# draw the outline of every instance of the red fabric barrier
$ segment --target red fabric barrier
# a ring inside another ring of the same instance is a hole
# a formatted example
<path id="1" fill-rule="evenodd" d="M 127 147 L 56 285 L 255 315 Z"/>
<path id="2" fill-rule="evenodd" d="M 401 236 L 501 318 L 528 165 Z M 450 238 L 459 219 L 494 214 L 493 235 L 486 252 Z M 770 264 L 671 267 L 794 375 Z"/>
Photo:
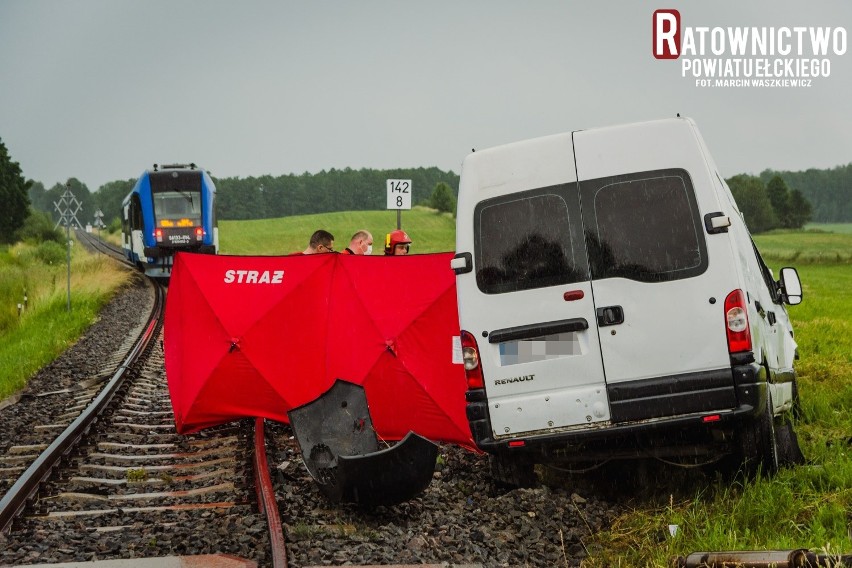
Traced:
<path id="1" fill-rule="evenodd" d="M 389 257 L 328 254 L 272 257 L 223 256 L 177 253 L 167 296 L 164 333 L 165 369 L 178 432 L 187 433 L 244 417 L 263 417 L 287 423 L 287 411 L 318 398 L 337 378 L 363 385 L 378 437 L 388 440 L 400 440 L 411 430 L 432 440 L 474 447 L 465 415 L 464 393 L 467 388 L 462 364 L 453 362 L 453 337 L 459 335 L 454 272 L 448 267 L 453 253 Z"/>

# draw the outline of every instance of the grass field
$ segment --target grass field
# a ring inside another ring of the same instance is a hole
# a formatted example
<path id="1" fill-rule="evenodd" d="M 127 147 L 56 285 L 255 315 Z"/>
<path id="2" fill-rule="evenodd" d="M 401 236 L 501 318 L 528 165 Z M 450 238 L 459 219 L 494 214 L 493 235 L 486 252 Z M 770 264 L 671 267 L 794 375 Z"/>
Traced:
<path id="1" fill-rule="evenodd" d="M 823 229 L 806 231 L 776 231 L 757 235 L 753 238 L 767 262 L 804 264 L 839 263 L 848 264 L 852 262 L 852 224 L 824 226 L 837 228 L 837 232 L 823 232 Z M 849 230 L 844 229 L 849 226 Z"/>
<path id="2" fill-rule="evenodd" d="M 818 231 L 840 233 L 844 233 L 848 234 L 852 233 L 852 223 L 835 223 L 831 224 L 825 223 L 809 223 L 805 226 L 805 230 L 810 231 Z"/>
<path id="3" fill-rule="evenodd" d="M 219 221 L 220 253 L 238 255 L 279 255 L 304 250 L 310 236 L 316 229 L 323 228 L 335 235 L 335 249 L 340 250 L 346 247 L 350 236 L 357 230 L 364 228 L 372 232 L 375 240 L 373 254 L 382 254 L 384 234 L 396 228 L 396 213 L 391 211 L 361 211 L 298 216 L 285 219 L 270 219 L 239 221 Z M 812 225 L 809 231 L 778 231 L 755 236 L 755 240 L 767 263 L 817 264 L 822 263 L 852 263 L 852 224 Z M 455 221 L 449 214 L 440 214 L 429 208 L 417 207 L 402 213 L 402 227 L 413 240 L 412 253 L 442 252 L 455 250 Z"/>
<path id="4" fill-rule="evenodd" d="M 249 255 L 280 255 L 305 250 L 312 233 L 318 229 L 329 230 L 335 237 L 335 250 L 341 251 L 348 245 L 350 237 L 359 229 L 368 229 L 374 237 L 373 254 L 382 254 L 384 235 L 397 228 L 396 211 L 364 211 L 360 212 L 345 212 L 298 216 L 285 219 L 270 219 L 239 221 L 219 221 L 220 254 Z M 455 250 L 455 220 L 449 214 L 441 214 L 431 209 L 416 207 L 411 210 L 402 212 L 400 224 L 413 241 L 411 253 L 443 252 Z"/>

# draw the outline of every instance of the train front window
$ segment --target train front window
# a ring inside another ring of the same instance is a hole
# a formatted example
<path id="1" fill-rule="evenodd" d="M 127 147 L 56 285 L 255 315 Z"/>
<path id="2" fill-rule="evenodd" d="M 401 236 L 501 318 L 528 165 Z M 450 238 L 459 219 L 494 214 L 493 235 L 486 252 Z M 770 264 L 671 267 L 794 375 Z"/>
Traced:
<path id="1" fill-rule="evenodd" d="M 157 227 L 192 227 L 201 225 L 201 179 L 200 172 L 165 171 L 150 176 L 154 213 Z"/>
<path id="2" fill-rule="evenodd" d="M 158 227 L 186 227 L 197 226 L 201 224 L 201 215 L 200 192 L 190 192 L 173 191 L 164 193 L 157 193 L 153 195 L 154 203 L 154 209 Z"/>

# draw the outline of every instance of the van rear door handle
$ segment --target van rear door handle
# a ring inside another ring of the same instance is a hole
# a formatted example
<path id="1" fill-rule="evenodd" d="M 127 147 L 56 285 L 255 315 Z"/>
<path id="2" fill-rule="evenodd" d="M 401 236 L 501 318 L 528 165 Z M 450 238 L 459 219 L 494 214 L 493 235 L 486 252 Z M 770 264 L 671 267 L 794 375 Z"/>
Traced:
<path id="1" fill-rule="evenodd" d="M 581 332 L 589 328 L 589 324 L 585 318 L 574 318 L 570 319 L 524 325 L 509 328 L 494 330 L 488 334 L 488 339 L 489 343 L 498 343 L 528 339 L 537 339 L 545 336 L 571 332 Z"/>
<path id="2" fill-rule="evenodd" d="M 601 327 L 620 324 L 624 322 L 624 313 L 621 306 L 610 306 L 598 308 L 596 311 L 598 326 Z"/>

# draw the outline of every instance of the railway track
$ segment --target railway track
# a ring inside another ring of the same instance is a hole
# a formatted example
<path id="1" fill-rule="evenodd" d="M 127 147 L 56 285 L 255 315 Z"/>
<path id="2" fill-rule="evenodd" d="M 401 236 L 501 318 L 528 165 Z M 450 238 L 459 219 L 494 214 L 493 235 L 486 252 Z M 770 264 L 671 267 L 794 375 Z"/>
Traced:
<path id="1" fill-rule="evenodd" d="M 25 392 L 5 402 L 0 412 L 11 412 L 34 401 L 58 399 L 40 421 L 22 430 L 13 444 L 5 444 L 0 459 L 0 543 L 0 564 L 72 562 L 124 558 L 159 558 L 178 555 L 229 554 L 274 567 L 286 566 L 283 535 L 267 470 L 263 421 L 241 421 L 185 437 L 176 434 L 163 365 L 162 335 L 165 289 L 149 282 L 153 295 L 150 313 L 92 378 L 57 389 Z M 122 257 L 121 250 L 83 234 L 79 241 L 117 258 Z"/>
<path id="2" fill-rule="evenodd" d="M 85 231 L 77 230 L 76 235 L 78 241 L 86 247 L 93 251 L 103 253 L 119 260 L 125 260 L 123 249 L 119 246 L 101 238 L 100 235 L 94 235 Z"/>
<path id="3" fill-rule="evenodd" d="M 157 340 L 145 362 L 131 371 L 130 383 L 117 395 L 118 401 L 70 453 L 43 484 L 31 507 L 15 521 L 14 532 L 33 544 L 23 549 L 25 556 L 37 552 L 41 561 L 85 561 L 110 557 L 125 558 L 228 553 L 244 556 L 254 553 L 239 542 L 246 532 L 263 524 L 253 495 L 250 425 L 232 424 L 189 436 L 179 436 L 174 429 L 162 367 L 155 359 L 162 356 Z M 252 543 L 253 549 L 266 547 L 262 536 Z"/>

